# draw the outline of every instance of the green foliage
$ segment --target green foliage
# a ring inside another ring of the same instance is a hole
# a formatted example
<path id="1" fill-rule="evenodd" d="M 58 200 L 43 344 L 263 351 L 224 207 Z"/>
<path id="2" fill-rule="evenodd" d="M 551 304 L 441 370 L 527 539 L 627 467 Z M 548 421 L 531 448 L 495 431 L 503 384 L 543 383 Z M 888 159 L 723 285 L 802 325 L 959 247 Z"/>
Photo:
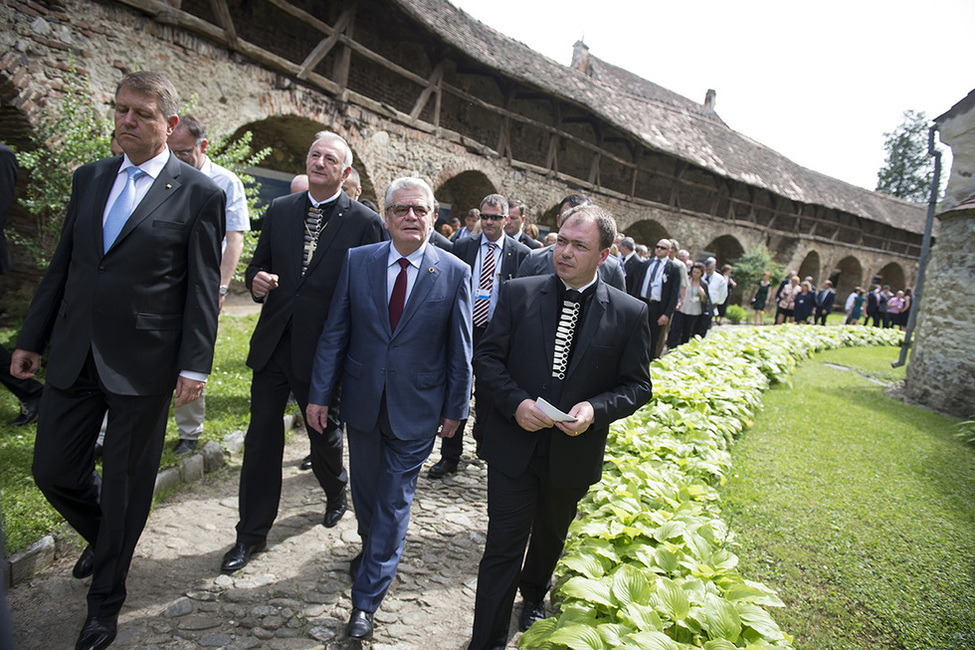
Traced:
<path id="1" fill-rule="evenodd" d="M 718 331 L 676 349 L 651 365 L 654 398 L 634 415 L 613 425 L 607 445 L 603 477 L 579 503 L 579 517 L 572 524 L 564 555 L 557 568 L 556 597 L 561 599 L 561 614 L 534 624 L 520 639 L 520 648 L 711 648 L 791 648 L 791 637 L 781 630 L 765 609 L 784 605 L 772 589 L 743 577 L 733 551 L 734 537 L 721 517 L 718 489 L 731 469 L 730 446 L 752 422 L 753 414 L 761 408 L 761 393 L 772 384 L 785 381 L 799 361 L 822 349 L 851 345 L 896 345 L 902 336 L 897 331 L 854 327 L 817 328 L 784 326 L 777 328 Z"/>
<path id="2" fill-rule="evenodd" d="M 957 437 L 966 443 L 971 445 L 975 445 L 975 420 L 969 420 L 958 423 Z"/>
<path id="3" fill-rule="evenodd" d="M 770 272 L 773 288 L 780 281 L 784 274 L 782 266 L 774 261 L 773 255 L 764 244 L 760 244 L 745 252 L 738 258 L 729 262 L 733 267 L 733 276 L 737 282 L 742 296 L 746 301 L 750 301 L 762 278 L 765 271 Z"/>
<path id="4" fill-rule="evenodd" d="M 726 309 L 725 317 L 733 324 L 740 324 L 746 317 L 746 313 L 743 307 L 733 304 L 729 304 Z"/>
<path id="5" fill-rule="evenodd" d="M 34 218 L 35 231 L 30 239 L 13 235 L 13 241 L 28 248 L 39 268 L 46 268 L 59 239 L 71 193 L 73 172 L 79 166 L 110 155 L 111 121 L 97 117 L 91 102 L 88 81 L 72 66 L 63 76 L 63 97 L 50 103 L 47 110 L 42 112 L 40 120 L 31 136 L 34 149 L 17 153 L 18 164 L 29 176 L 26 192 L 19 200 Z"/>
<path id="6" fill-rule="evenodd" d="M 928 121 L 924 112 L 908 110 L 903 113 L 903 122 L 893 131 L 884 133 L 884 147 L 887 153 L 884 165 L 878 172 L 876 191 L 918 203 L 927 203 L 930 197 L 934 168 L 933 158 L 928 154 Z"/>
<path id="7" fill-rule="evenodd" d="M 252 219 L 257 219 L 264 213 L 264 207 L 258 204 L 258 194 L 261 186 L 254 177 L 242 172 L 246 168 L 258 166 L 272 151 L 270 147 L 254 152 L 251 145 L 253 134 L 248 131 L 235 140 L 231 141 L 229 135 L 213 136 L 207 154 L 212 161 L 234 172 L 242 182 L 244 186 L 249 216 Z M 243 275 L 252 257 L 259 236 L 258 232 L 249 231 L 244 233 L 244 246 L 238 264 L 234 279 L 243 281 Z"/>

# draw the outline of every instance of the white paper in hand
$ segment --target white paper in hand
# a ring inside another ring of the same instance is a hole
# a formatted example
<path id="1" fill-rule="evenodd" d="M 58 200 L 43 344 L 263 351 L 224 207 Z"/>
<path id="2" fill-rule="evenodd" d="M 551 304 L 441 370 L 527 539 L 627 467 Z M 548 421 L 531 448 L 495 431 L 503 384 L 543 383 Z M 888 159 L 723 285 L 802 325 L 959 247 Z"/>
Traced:
<path id="1" fill-rule="evenodd" d="M 576 422 L 577 418 L 569 415 L 563 412 L 540 396 L 536 401 L 536 407 L 548 417 L 555 422 Z"/>

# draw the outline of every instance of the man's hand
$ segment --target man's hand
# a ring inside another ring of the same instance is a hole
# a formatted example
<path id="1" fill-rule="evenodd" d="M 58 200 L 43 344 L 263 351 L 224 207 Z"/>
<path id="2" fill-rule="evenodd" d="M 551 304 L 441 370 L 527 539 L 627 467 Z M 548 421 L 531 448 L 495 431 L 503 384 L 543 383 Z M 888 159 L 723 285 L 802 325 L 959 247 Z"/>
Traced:
<path id="1" fill-rule="evenodd" d="M 662 326 L 667 324 L 669 321 L 669 317 L 665 314 L 659 317 L 657 321 L 658 326 Z"/>
<path id="2" fill-rule="evenodd" d="M 21 349 L 16 349 L 11 358 L 10 374 L 19 379 L 26 379 L 33 378 L 41 365 L 41 354 Z"/>
<path id="3" fill-rule="evenodd" d="M 547 428 L 551 427 L 555 424 L 552 420 L 536 407 L 534 400 L 529 399 L 525 399 L 518 406 L 515 413 L 515 420 L 523 429 L 533 432 L 543 428 Z"/>
<path id="4" fill-rule="evenodd" d="M 570 415 L 576 418 L 576 422 L 561 422 L 555 423 L 555 426 L 568 435 L 574 437 L 583 433 L 590 427 L 595 415 L 594 410 L 590 402 L 585 401 L 575 405 L 568 413 Z"/>
<path id="5" fill-rule="evenodd" d="M 198 399 L 203 393 L 206 382 L 193 380 L 183 376 L 179 376 L 177 382 L 175 393 L 177 399 L 176 408 L 181 407 Z"/>
<path id="6" fill-rule="evenodd" d="M 252 294 L 257 298 L 264 298 L 268 292 L 278 287 L 278 275 L 268 273 L 264 271 L 259 271 L 254 277 L 252 281 L 251 288 Z"/>
<path id="7" fill-rule="evenodd" d="M 450 438 L 454 436 L 458 429 L 461 421 L 441 417 L 441 427 L 438 436 L 444 438 Z"/>
<path id="8" fill-rule="evenodd" d="M 306 424 L 319 433 L 322 433 L 327 423 L 328 406 L 324 405 L 314 404 L 309 403 L 306 409 Z"/>

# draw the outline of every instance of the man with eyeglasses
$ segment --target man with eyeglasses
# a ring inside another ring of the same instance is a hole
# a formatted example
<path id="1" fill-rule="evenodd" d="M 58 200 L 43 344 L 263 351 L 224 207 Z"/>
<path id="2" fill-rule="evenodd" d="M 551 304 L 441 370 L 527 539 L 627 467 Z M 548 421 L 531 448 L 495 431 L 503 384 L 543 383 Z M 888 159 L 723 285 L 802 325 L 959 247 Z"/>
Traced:
<path id="1" fill-rule="evenodd" d="M 655 259 L 643 264 L 637 272 L 633 285 L 633 295 L 645 301 L 649 306 L 650 344 L 650 360 L 658 358 L 661 354 L 669 322 L 676 308 L 680 294 L 681 284 L 681 269 L 669 256 L 672 246 L 670 239 L 660 239 L 655 246 Z"/>
<path id="2" fill-rule="evenodd" d="M 236 527 L 236 542 L 223 558 L 221 571 L 228 574 L 247 566 L 252 554 L 264 549 L 267 536 L 276 516 L 281 493 L 284 440 L 283 415 L 289 396 L 292 392 L 303 412 L 307 406 L 313 356 L 348 249 L 385 240 L 383 223 L 378 215 L 343 192 L 342 185 L 351 172 L 352 152 L 345 140 L 333 132 L 318 132 L 305 159 L 309 190 L 276 198 L 268 208 L 258 244 L 244 277 L 254 300 L 264 304 L 252 339 L 246 364 L 253 370 L 250 423 L 245 437 L 243 461 L 239 481 L 239 521 Z M 328 528 L 335 526 L 345 513 L 347 476 L 342 459 L 342 433 L 337 390 L 333 395 L 323 433 L 309 430 L 312 470 L 327 497 L 323 525 Z"/>
<path id="3" fill-rule="evenodd" d="M 341 378 L 343 389 L 343 416 L 347 423 L 352 494 L 363 551 L 351 562 L 353 611 L 346 629 L 348 638 L 364 641 L 373 635 L 374 616 L 395 576 L 404 545 L 417 476 L 433 448 L 436 434 L 446 439 L 459 435 L 461 422 L 467 417 L 470 399 L 472 342 L 471 329 L 470 270 L 465 263 L 428 243 L 427 236 L 434 222 L 433 193 L 427 182 L 409 176 L 393 181 L 385 194 L 385 223 L 392 242 L 356 248 L 347 255 L 315 356 L 306 422 L 315 430 L 325 427 L 331 394 Z"/>
<path id="4" fill-rule="evenodd" d="M 168 146 L 179 159 L 206 174 L 226 194 L 226 231 L 220 268 L 219 307 L 223 306 L 243 248 L 244 232 L 251 230 L 244 187 L 239 178 L 231 171 L 211 161 L 206 152 L 209 147 L 206 125 L 194 115 L 184 115 L 168 140 Z M 195 450 L 202 431 L 206 407 L 204 394 L 198 399 L 175 410 L 175 416 L 179 437 L 173 452 L 178 457 L 190 454 Z"/>
<path id="5" fill-rule="evenodd" d="M 468 264 L 472 271 L 471 285 L 472 305 L 473 341 L 475 350 L 493 314 L 501 284 L 515 276 L 522 261 L 531 250 L 507 235 L 504 229 L 509 219 L 508 201 L 503 195 L 491 194 L 484 198 L 479 207 L 481 233 L 455 241 L 452 253 Z M 439 479 L 456 471 L 463 449 L 463 432 L 466 421 L 461 425 L 457 435 L 443 440 L 441 447 L 441 458 L 429 471 L 428 478 Z M 472 427 L 472 435 L 477 443 L 481 439 L 488 406 L 487 394 L 478 391 L 475 377 L 475 421 Z"/>

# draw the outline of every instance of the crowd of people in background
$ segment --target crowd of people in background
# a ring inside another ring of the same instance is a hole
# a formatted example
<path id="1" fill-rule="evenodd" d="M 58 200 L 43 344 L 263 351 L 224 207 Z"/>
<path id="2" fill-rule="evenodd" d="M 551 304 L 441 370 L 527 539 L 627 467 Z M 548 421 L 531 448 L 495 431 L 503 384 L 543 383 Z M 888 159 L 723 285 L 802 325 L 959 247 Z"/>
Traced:
<path id="1" fill-rule="evenodd" d="M 890 328 L 897 327 L 902 331 L 906 330 L 908 321 L 914 300 L 913 288 L 909 287 L 893 292 L 889 285 L 874 284 L 869 292 L 865 292 L 862 287 L 856 287 L 846 299 L 844 324 L 858 325 L 863 317 L 863 324 L 881 328 Z"/>

